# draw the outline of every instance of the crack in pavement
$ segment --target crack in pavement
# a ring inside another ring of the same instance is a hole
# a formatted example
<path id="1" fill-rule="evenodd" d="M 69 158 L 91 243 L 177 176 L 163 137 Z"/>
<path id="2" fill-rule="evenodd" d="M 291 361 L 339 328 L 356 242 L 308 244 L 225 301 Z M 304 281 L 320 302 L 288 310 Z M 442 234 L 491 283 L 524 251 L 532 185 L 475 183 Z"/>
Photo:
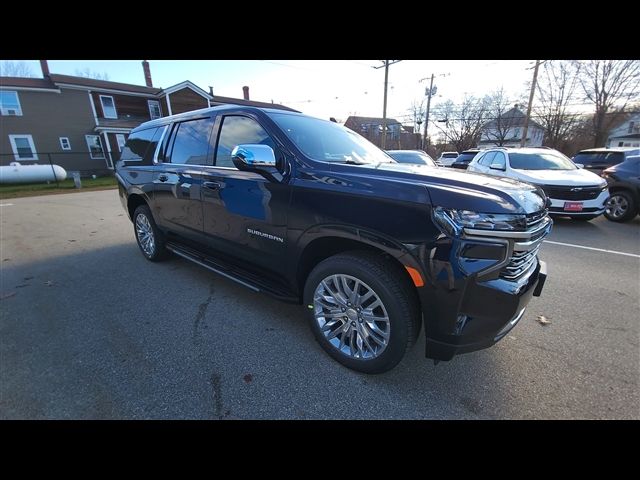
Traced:
<path id="1" fill-rule="evenodd" d="M 196 346 L 199 342 L 199 331 L 200 325 L 205 316 L 209 306 L 213 298 L 214 292 L 214 281 L 212 280 L 209 287 L 209 295 L 205 302 L 200 305 L 194 321 L 193 334 L 193 341 Z"/>

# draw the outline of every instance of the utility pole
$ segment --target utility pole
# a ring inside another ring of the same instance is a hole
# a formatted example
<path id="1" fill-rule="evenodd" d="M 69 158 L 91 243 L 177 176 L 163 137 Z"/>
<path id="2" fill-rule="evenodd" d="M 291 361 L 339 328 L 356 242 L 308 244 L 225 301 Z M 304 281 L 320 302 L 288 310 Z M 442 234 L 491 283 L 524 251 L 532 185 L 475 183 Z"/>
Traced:
<path id="1" fill-rule="evenodd" d="M 387 122 L 386 120 L 387 98 L 388 76 L 388 70 L 390 65 L 400 62 L 402 60 L 395 60 L 390 62 L 389 60 L 383 60 L 383 66 L 374 67 L 372 68 L 378 69 L 384 66 L 385 70 L 384 91 L 383 114 L 383 129 L 381 143 L 381 147 L 384 151 L 385 148 L 386 140 Z"/>
<path id="2" fill-rule="evenodd" d="M 524 125 L 523 132 L 520 144 L 521 148 L 525 146 L 528 131 L 528 127 L 532 106 L 536 85 L 539 66 L 540 64 L 540 60 L 536 60 L 533 77 L 529 99 L 529 101 Z"/>
<path id="3" fill-rule="evenodd" d="M 429 120 L 430 108 L 430 104 L 432 95 L 433 87 L 434 74 L 431 75 L 429 90 L 428 91 L 428 95 L 425 124 L 423 140 L 422 145 L 422 150 L 426 151 L 427 143 L 427 138 Z"/>
<path id="4" fill-rule="evenodd" d="M 426 151 L 427 144 L 428 138 L 428 128 L 430 112 L 430 106 L 431 98 L 435 93 L 433 83 L 434 79 L 436 75 L 432 73 L 430 79 L 430 84 L 429 89 L 425 92 L 428 97 L 427 102 L 426 116 L 425 123 L 423 140 L 422 145 L 422 149 Z M 450 76 L 450 72 L 445 74 L 439 74 L 436 76 L 442 77 Z M 419 82 L 423 82 L 425 80 L 430 77 L 427 77 L 420 80 Z"/>

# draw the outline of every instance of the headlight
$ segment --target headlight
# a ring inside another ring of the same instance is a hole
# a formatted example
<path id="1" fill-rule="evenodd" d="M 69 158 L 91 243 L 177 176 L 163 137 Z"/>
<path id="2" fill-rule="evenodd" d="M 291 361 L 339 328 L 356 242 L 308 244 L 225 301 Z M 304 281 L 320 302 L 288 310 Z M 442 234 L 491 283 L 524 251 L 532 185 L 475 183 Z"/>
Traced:
<path id="1" fill-rule="evenodd" d="M 501 214 L 481 213 L 467 210 L 445 209 L 441 207 L 436 207 L 433 211 L 434 218 L 438 224 L 446 233 L 456 236 L 460 234 L 463 228 L 479 229 L 484 230 L 498 230 L 503 231 L 526 230 L 526 216 L 522 214 Z"/>

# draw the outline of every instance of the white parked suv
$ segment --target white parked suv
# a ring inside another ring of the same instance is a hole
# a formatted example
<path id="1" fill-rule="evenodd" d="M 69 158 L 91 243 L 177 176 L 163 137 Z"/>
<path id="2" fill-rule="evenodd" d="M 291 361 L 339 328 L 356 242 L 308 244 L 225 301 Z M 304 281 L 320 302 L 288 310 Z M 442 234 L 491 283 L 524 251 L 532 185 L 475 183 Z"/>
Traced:
<path id="1" fill-rule="evenodd" d="M 450 167 L 457 158 L 459 156 L 458 152 L 442 152 L 440 156 L 436 161 L 437 166 L 443 166 Z"/>
<path id="2" fill-rule="evenodd" d="M 488 149 L 477 155 L 470 163 L 466 171 L 510 178 L 531 183 L 542 188 L 551 201 L 549 209 L 550 214 L 569 216 L 574 219 L 591 220 L 603 213 L 609 194 L 606 181 L 597 175 L 579 167 L 563 154 L 555 150 L 546 148 L 506 148 L 499 147 Z"/>

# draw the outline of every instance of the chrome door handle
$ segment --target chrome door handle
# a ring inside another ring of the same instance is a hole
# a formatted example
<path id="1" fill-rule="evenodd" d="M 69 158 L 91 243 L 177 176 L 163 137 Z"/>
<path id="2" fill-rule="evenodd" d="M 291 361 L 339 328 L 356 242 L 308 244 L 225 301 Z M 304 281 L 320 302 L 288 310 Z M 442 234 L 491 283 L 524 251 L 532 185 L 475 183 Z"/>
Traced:
<path id="1" fill-rule="evenodd" d="M 203 182 L 203 187 L 212 190 L 218 190 L 221 188 L 221 184 L 219 182 L 211 181 L 205 181 L 207 182 Z"/>

